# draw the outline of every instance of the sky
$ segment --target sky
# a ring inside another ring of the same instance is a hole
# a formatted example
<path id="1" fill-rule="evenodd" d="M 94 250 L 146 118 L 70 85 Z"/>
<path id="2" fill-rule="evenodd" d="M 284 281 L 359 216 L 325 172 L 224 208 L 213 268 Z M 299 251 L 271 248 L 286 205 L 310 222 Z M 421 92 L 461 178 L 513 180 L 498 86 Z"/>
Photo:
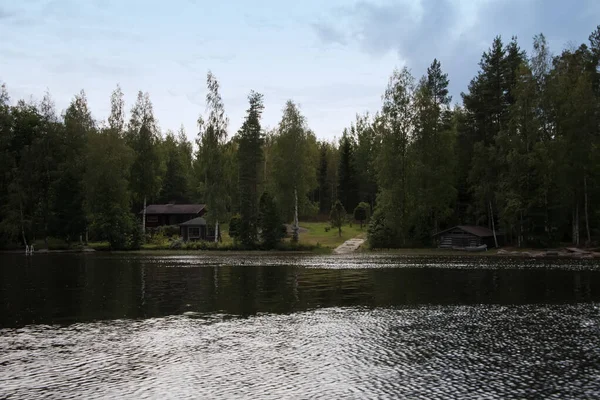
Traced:
<path id="1" fill-rule="evenodd" d="M 161 130 L 176 130 L 183 124 L 191 140 L 197 135 L 196 120 L 200 114 L 205 115 L 206 73 L 210 69 L 219 81 L 226 112 L 230 120 L 229 135 L 235 134 L 243 122 L 249 91 L 254 90 L 265 95 L 264 128 L 276 127 L 287 99 L 297 102 L 317 138 L 330 140 L 341 135 L 342 130 L 352 122 L 358 112 L 376 112 L 381 107 L 381 98 L 393 69 L 408 66 L 417 80 L 436 57 L 449 77 L 453 102 L 460 102 L 460 95 L 477 72 L 481 54 L 489 48 L 495 35 L 501 35 L 506 43 L 514 34 L 523 49 L 530 51 L 533 35 L 544 32 L 555 55 L 565 47 L 583 44 L 600 22 L 600 0 L 328 0 L 226 0 L 210 2 L 195 0 L 0 0 L 0 82 L 5 82 L 13 101 L 32 98 L 38 102 L 48 89 L 59 111 L 64 110 L 75 94 L 84 88 L 94 117 L 98 121 L 108 118 L 110 95 L 118 83 L 124 92 L 127 110 L 131 108 L 139 90 L 149 92 Z"/>

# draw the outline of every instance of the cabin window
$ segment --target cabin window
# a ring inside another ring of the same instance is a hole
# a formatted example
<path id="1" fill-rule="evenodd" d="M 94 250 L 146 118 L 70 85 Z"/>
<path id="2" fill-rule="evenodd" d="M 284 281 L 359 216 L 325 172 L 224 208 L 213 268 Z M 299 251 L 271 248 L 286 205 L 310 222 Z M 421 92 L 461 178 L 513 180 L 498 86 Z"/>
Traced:
<path id="1" fill-rule="evenodd" d="M 158 221 L 158 216 L 147 216 L 146 219 L 148 223 L 157 223 Z"/>
<path id="2" fill-rule="evenodd" d="M 196 227 L 194 228 L 188 228 L 188 234 L 189 238 L 200 238 L 200 228 Z"/>

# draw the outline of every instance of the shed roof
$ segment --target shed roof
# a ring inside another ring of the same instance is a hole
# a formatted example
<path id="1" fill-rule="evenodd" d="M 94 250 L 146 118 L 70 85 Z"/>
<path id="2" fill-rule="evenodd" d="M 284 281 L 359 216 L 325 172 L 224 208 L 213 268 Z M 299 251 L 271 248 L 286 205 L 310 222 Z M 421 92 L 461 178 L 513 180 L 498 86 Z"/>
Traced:
<path id="1" fill-rule="evenodd" d="M 204 226 L 206 225 L 206 221 L 205 219 L 201 217 L 197 217 L 197 218 L 192 219 L 183 223 L 179 224 L 181 226 Z"/>
<path id="2" fill-rule="evenodd" d="M 453 227 L 437 233 L 432 236 L 437 236 L 455 229 L 459 229 L 479 237 L 489 237 L 493 236 L 493 231 L 485 227 L 480 226 L 466 225 L 460 225 Z M 497 232 L 495 233 L 498 235 L 501 233 Z"/>
<path id="3" fill-rule="evenodd" d="M 151 215 L 155 214 L 197 214 L 203 210 L 207 206 L 204 204 L 166 204 L 162 205 L 158 204 L 154 204 L 146 206 L 146 213 Z M 143 215 L 143 210 L 139 212 Z"/>

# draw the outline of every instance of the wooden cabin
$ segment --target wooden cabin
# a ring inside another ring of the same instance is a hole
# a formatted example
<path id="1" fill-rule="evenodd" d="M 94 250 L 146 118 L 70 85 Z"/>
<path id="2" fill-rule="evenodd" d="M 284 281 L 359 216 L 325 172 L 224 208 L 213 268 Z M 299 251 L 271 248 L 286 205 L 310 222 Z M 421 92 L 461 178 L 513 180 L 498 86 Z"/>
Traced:
<path id="1" fill-rule="evenodd" d="M 458 247 L 462 248 L 467 247 L 474 247 L 486 244 L 490 248 L 495 247 L 494 236 L 493 231 L 485 227 L 468 225 L 461 225 L 436 233 L 433 237 L 439 248 L 449 248 Z M 500 245 L 502 233 L 495 232 Z"/>
<path id="2" fill-rule="evenodd" d="M 200 240 L 207 240 L 207 224 L 205 219 L 201 217 L 198 217 L 180 224 L 180 233 L 182 237 L 185 242 L 189 241 Z"/>
<path id="3" fill-rule="evenodd" d="M 172 203 L 168 204 L 158 204 L 148 205 L 146 208 L 146 228 L 154 228 L 167 225 L 177 225 L 195 218 L 202 217 L 206 212 L 206 206 L 203 204 L 177 204 Z M 144 211 L 143 210 L 138 214 L 143 215 Z"/>

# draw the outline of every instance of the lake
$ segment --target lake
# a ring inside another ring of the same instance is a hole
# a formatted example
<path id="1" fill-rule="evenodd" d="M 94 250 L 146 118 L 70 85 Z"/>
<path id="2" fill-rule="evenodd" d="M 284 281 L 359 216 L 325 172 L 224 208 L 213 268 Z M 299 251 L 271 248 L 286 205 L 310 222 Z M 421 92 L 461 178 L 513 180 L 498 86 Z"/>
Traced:
<path id="1" fill-rule="evenodd" d="M 336 256 L 264 254 L 152 255 L 103 253 L 93 254 L 0 255 L 0 398 L 99 398 L 304 399 L 408 398 L 412 399 L 595 398 L 600 397 L 600 266 L 592 260 L 563 261 L 476 257 L 408 257 L 380 254 Z"/>

